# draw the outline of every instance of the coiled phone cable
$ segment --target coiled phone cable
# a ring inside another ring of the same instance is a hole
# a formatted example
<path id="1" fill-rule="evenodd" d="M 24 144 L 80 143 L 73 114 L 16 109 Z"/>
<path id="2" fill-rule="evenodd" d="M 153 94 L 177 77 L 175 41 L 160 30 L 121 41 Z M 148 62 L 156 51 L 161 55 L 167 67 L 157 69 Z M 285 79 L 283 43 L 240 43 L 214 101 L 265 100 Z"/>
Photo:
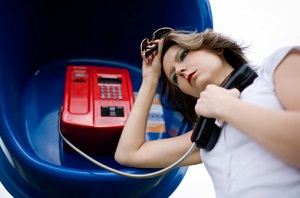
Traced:
<path id="1" fill-rule="evenodd" d="M 194 141 L 191 146 L 188 150 L 182 157 L 172 164 L 165 168 L 154 172 L 142 174 L 137 174 L 127 173 L 110 167 L 104 164 L 103 164 L 91 157 L 87 154 L 78 148 L 67 139 L 62 133 L 60 127 L 60 120 L 61 112 L 59 112 L 58 121 L 58 130 L 61 137 L 65 143 L 66 143 L 74 150 L 79 154 L 91 162 L 100 167 L 104 169 L 119 175 L 131 178 L 139 179 L 143 179 L 156 177 L 165 174 L 169 172 L 175 168 L 190 155 L 192 154 L 192 153 L 196 147 L 196 143 Z"/>

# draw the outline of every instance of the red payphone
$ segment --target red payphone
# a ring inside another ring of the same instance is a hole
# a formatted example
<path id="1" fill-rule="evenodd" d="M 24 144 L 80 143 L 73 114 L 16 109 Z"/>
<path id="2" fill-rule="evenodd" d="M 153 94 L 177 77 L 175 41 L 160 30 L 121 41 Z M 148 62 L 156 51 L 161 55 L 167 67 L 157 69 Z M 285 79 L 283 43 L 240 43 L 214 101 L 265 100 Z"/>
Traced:
<path id="1" fill-rule="evenodd" d="M 61 114 L 60 129 L 64 136 L 79 149 L 87 153 L 93 153 L 110 154 L 114 153 L 120 136 L 126 120 L 133 105 L 134 97 L 130 75 L 127 69 L 92 66 L 74 66 L 70 65 L 67 69 L 65 84 L 64 97 L 63 105 Z M 63 148 L 67 150 L 72 150 L 67 144 L 63 143 Z"/>

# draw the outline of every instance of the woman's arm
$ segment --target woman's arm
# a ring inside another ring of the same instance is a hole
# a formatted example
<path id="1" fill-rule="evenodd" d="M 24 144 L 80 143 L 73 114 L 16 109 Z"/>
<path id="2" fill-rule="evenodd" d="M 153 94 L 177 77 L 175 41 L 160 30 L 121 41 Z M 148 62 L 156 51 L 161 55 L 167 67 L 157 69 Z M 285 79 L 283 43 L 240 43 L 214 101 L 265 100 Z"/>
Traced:
<path id="1" fill-rule="evenodd" d="M 175 162 L 189 149 L 192 144 L 190 138 L 191 132 L 185 134 L 177 137 L 152 141 L 146 142 L 145 139 L 146 127 L 149 113 L 156 91 L 160 74 L 160 66 L 159 59 L 155 57 L 152 64 L 152 56 L 150 61 L 145 59 L 143 62 L 143 80 L 139 92 L 121 135 L 115 155 L 116 161 L 124 165 L 143 168 L 163 168 Z M 200 158 L 199 149 L 195 149 L 194 153 L 185 160 L 181 165 L 190 165 L 200 163 Z"/>
<path id="2" fill-rule="evenodd" d="M 199 100 L 199 105 L 196 109 L 197 112 L 205 116 L 215 117 L 225 121 L 231 124 L 251 138 L 263 146 L 268 150 L 285 162 L 295 167 L 300 168 L 300 85 L 300 56 L 299 52 L 292 51 L 284 59 L 277 68 L 274 74 L 275 91 L 278 98 L 285 110 L 284 111 L 268 109 L 244 102 L 236 98 L 238 90 L 224 90 L 218 87 L 213 86 L 209 86 L 207 92 L 201 95 L 202 99 L 212 102 L 213 98 L 218 97 L 223 99 L 216 101 L 214 111 L 211 102 L 208 107 L 212 108 L 210 110 L 205 110 L 202 101 Z M 233 95 L 236 97 L 229 97 Z"/>

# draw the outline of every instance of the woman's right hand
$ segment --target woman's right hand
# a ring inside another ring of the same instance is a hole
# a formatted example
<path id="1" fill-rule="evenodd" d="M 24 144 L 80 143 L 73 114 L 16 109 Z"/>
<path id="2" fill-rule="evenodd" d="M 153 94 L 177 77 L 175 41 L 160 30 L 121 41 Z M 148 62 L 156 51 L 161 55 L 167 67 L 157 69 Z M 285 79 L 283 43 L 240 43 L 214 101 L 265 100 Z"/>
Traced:
<path id="1" fill-rule="evenodd" d="M 159 79 L 161 75 L 161 60 L 160 55 L 161 57 L 161 52 L 157 50 L 156 50 L 147 58 L 144 56 L 142 56 L 143 61 L 142 66 L 143 79 L 144 78 L 153 77 L 157 79 Z M 151 42 L 156 45 L 160 45 L 162 41 L 163 40 L 155 40 Z M 159 47 L 158 48 L 159 50 Z"/>

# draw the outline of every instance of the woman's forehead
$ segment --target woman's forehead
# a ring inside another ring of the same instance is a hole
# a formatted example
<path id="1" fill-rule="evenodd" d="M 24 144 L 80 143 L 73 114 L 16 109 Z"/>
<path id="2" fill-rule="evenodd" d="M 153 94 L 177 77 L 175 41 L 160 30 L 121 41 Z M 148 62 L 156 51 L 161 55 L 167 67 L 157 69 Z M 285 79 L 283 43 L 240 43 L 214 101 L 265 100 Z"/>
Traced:
<path id="1" fill-rule="evenodd" d="M 173 45 L 166 51 L 166 52 L 163 58 L 163 64 L 168 63 L 170 61 L 175 61 L 176 54 L 177 54 L 180 49 L 182 49 L 182 47 L 177 44 Z"/>

